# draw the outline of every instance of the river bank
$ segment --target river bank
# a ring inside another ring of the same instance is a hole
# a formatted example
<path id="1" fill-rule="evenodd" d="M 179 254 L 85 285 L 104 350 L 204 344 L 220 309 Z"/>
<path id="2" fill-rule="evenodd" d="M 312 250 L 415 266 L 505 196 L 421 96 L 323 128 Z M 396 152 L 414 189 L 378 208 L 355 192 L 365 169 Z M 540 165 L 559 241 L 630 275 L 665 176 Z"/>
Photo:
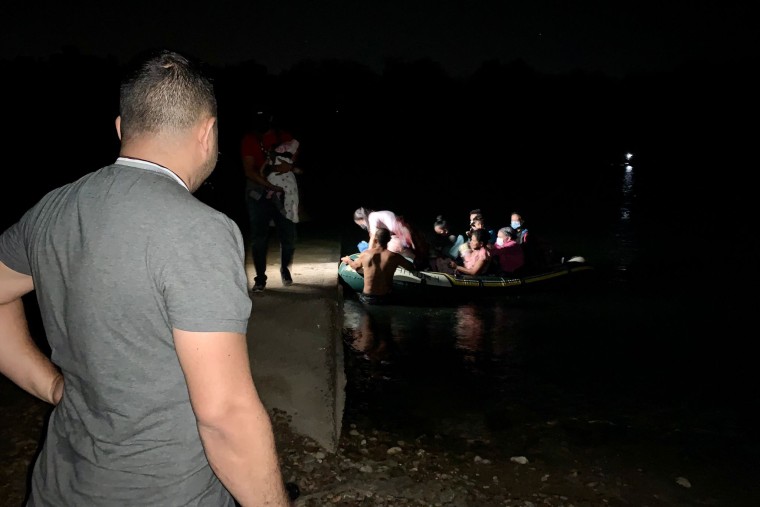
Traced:
<path id="1" fill-rule="evenodd" d="M 758 494 L 751 488 L 753 471 L 734 461 L 721 460 L 722 446 L 742 445 L 727 435 L 699 435 L 694 428 L 658 428 L 655 413 L 642 418 L 637 427 L 622 427 L 609 421 L 582 420 L 538 421 L 534 414 L 514 412 L 515 426 L 509 431 L 513 445 L 470 439 L 465 428 L 457 435 L 420 435 L 402 440 L 398 434 L 351 423 L 345 427 L 336 452 L 330 454 L 312 439 L 292 432 L 288 414 L 276 410 L 272 416 L 284 480 L 298 484 L 301 494 L 295 505 L 300 507 L 343 506 L 436 506 L 461 507 L 522 506 L 757 506 Z M 0 382 L 0 405 L 6 418 L 0 428 L 0 497 L 3 507 L 22 507 L 29 468 L 37 452 L 39 438 L 50 407 L 22 392 L 4 378 Z M 699 453 L 694 453 L 694 438 L 703 438 Z M 682 455 L 687 443 L 692 455 Z"/>

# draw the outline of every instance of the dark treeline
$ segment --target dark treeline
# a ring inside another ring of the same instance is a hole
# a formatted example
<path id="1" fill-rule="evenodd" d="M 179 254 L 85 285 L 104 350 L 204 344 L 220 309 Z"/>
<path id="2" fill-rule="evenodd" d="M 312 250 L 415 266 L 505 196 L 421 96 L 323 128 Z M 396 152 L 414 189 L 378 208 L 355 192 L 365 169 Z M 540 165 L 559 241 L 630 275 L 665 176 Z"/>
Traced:
<path id="1" fill-rule="evenodd" d="M 438 62 L 389 60 L 380 74 L 354 61 L 305 61 L 275 76 L 254 61 L 209 69 L 214 78 L 219 102 L 220 160 L 216 171 L 198 196 L 244 225 L 243 178 L 238 152 L 239 140 L 257 111 L 271 111 L 301 139 L 306 204 L 314 218 L 349 215 L 358 206 L 393 209 L 429 223 L 440 211 L 457 210 L 462 213 L 485 202 L 508 202 L 538 219 L 543 202 L 582 206 L 569 190 L 580 185 L 599 185 L 618 174 L 607 169 L 629 150 L 641 155 L 660 171 L 675 170 L 678 157 L 725 151 L 722 142 L 735 140 L 735 115 L 756 83 L 742 67 L 693 64 L 666 74 L 639 74 L 620 79 L 581 71 L 559 75 L 539 73 L 524 61 L 486 62 L 468 78 L 450 78 Z M 21 59 L 0 62 L 6 124 L 10 132 L 3 141 L 7 158 L 0 197 L 3 229 L 18 218 L 20 212 L 50 189 L 113 161 L 119 150 L 113 122 L 118 113 L 118 84 L 123 68 L 115 58 L 98 58 L 67 50 L 44 59 Z"/>

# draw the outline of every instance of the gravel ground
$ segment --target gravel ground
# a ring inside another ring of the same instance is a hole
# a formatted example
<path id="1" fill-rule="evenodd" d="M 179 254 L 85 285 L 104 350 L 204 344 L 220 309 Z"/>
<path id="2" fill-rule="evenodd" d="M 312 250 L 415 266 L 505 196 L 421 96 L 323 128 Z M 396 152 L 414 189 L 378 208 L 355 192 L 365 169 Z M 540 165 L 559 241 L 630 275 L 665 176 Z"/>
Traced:
<path id="1" fill-rule="evenodd" d="M 423 434 L 412 440 L 401 440 L 387 432 L 347 427 L 336 454 L 327 453 L 308 439 L 290 433 L 285 414 L 275 414 L 274 419 L 281 452 L 285 479 L 299 485 L 301 492 L 297 505 L 313 507 L 329 505 L 350 506 L 403 506 L 412 505 L 466 507 L 515 506 L 722 506 L 757 505 L 757 495 L 752 499 L 743 488 L 737 487 L 735 470 L 726 475 L 719 462 L 714 466 L 679 455 L 676 447 L 644 444 L 633 437 L 623 444 L 614 425 L 601 421 L 550 421 L 539 425 L 515 427 L 513 437 L 515 453 L 486 441 Z M 585 440 L 586 445 L 570 444 L 571 440 Z"/>
<path id="2" fill-rule="evenodd" d="M 460 507 L 521 506 L 758 506 L 758 494 L 749 481 L 746 488 L 738 478 L 744 475 L 736 464 L 709 458 L 721 453 L 706 444 L 695 454 L 687 457 L 673 435 L 635 435 L 604 421 L 552 421 L 518 424 L 511 430 L 511 445 L 505 445 L 458 436 L 420 435 L 412 439 L 402 440 L 388 432 L 349 425 L 344 431 L 336 453 L 327 452 L 311 439 L 291 432 L 287 414 L 275 412 L 272 417 L 285 481 L 296 483 L 301 491 L 296 506 L 437 506 Z M 35 457 L 38 441 L 49 407 L 23 393 L 3 379 L 0 385 L 0 406 L 6 420 L 0 428 L 0 497 L 3 507 L 22 507 L 29 467 Z"/>

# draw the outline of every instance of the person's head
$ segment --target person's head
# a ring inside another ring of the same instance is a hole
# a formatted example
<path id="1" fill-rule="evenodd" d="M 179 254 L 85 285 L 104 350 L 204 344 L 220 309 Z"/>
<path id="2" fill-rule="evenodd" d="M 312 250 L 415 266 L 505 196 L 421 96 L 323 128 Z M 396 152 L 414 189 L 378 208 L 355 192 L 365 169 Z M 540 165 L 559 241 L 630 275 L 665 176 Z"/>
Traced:
<path id="1" fill-rule="evenodd" d="M 485 229 L 476 229 L 472 231 L 469 243 L 471 248 L 474 250 L 478 250 L 486 245 L 490 239 L 490 233 Z"/>
<path id="2" fill-rule="evenodd" d="M 163 49 L 141 59 L 120 84 L 119 115 L 116 121 L 117 131 L 121 140 L 123 154 L 153 150 L 160 146 L 176 150 L 168 156 L 183 160 L 180 164 L 191 182 L 186 181 L 193 191 L 209 176 L 215 167 L 218 155 L 217 103 L 212 83 L 192 61 L 177 53 Z"/>
<path id="3" fill-rule="evenodd" d="M 485 219 L 481 216 L 479 215 L 471 221 L 471 228 L 474 229 L 485 229 L 486 227 L 485 223 Z"/>
<path id="4" fill-rule="evenodd" d="M 513 240 L 515 236 L 515 230 L 508 226 L 500 228 L 497 234 L 496 244 L 500 246 L 506 243 L 510 240 Z"/>
<path id="5" fill-rule="evenodd" d="M 448 222 L 444 219 L 442 215 L 438 215 L 434 224 L 434 232 L 439 235 L 448 235 L 449 231 L 448 226 Z"/>
<path id="6" fill-rule="evenodd" d="M 481 209 L 474 209 L 469 212 L 469 217 L 470 223 L 477 217 L 482 215 Z"/>
<path id="7" fill-rule="evenodd" d="M 521 227 L 522 227 L 523 223 L 522 215 L 516 212 L 511 213 L 511 220 L 510 225 L 513 229 L 517 229 Z"/>
<path id="8" fill-rule="evenodd" d="M 250 130 L 260 135 L 265 132 L 269 129 L 270 121 L 270 114 L 267 110 L 257 109 L 252 112 L 249 118 L 249 126 Z"/>
<path id="9" fill-rule="evenodd" d="M 366 208 L 362 207 L 356 210 L 353 215 L 353 219 L 356 224 L 363 229 L 366 230 L 368 229 L 368 219 L 367 221 L 368 216 L 372 211 Z"/>
<path id="10" fill-rule="evenodd" d="M 391 238 L 391 232 L 387 229 L 383 228 L 379 228 L 375 233 L 374 238 L 377 243 L 381 248 L 386 249 L 389 242 Z"/>

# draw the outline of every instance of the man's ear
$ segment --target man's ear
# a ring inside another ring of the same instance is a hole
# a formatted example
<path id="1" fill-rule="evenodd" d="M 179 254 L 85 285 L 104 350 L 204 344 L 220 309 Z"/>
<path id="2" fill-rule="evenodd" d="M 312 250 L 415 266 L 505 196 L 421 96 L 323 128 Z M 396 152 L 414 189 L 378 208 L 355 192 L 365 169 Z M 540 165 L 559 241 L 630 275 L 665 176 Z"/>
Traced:
<path id="1" fill-rule="evenodd" d="M 120 116 L 117 116 L 115 120 L 115 125 L 117 133 L 118 138 L 121 140 L 121 130 L 120 126 L 121 120 Z"/>
<path id="2" fill-rule="evenodd" d="M 215 127 L 216 123 L 216 118 L 210 117 L 203 121 L 198 131 L 198 140 L 205 151 L 209 151 L 212 147 L 212 133 Z"/>

